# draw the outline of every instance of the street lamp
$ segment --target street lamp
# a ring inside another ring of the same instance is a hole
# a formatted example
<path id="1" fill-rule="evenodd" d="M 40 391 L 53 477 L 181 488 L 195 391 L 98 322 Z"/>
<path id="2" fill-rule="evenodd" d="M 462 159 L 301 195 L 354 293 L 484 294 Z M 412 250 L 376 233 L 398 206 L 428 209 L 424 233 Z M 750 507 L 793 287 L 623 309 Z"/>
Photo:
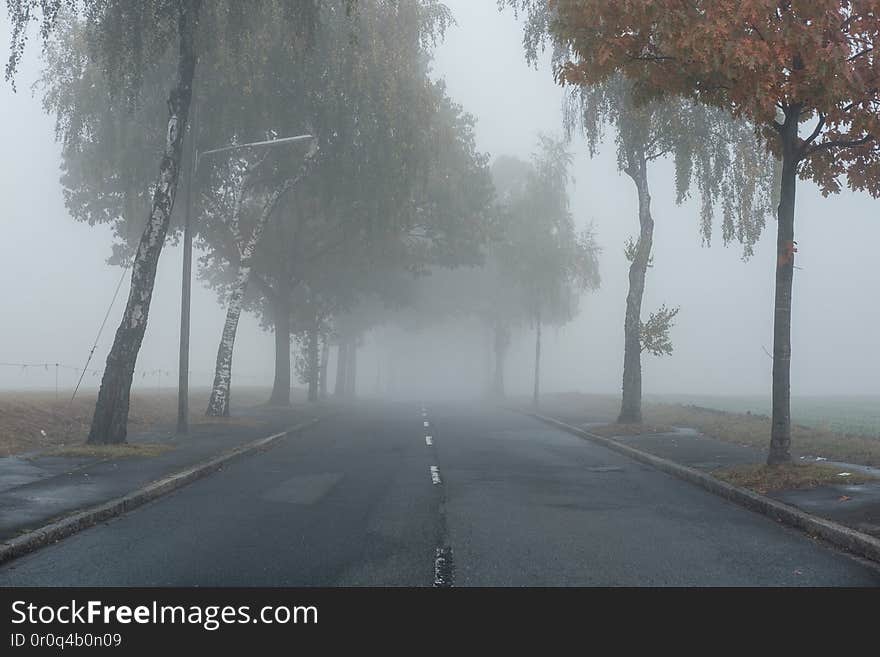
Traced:
<path id="1" fill-rule="evenodd" d="M 189 402 L 189 360 L 190 326 L 192 253 L 192 234 L 191 225 L 192 189 L 198 170 L 199 165 L 204 157 L 219 153 L 254 147 L 269 147 L 312 140 L 313 136 L 308 134 L 290 137 L 239 144 L 235 144 L 200 152 L 195 147 L 195 130 L 193 129 L 191 137 L 192 167 L 187 187 L 184 230 L 184 253 L 182 283 L 179 367 L 178 410 L 177 434 L 187 434 L 189 430 L 188 412 Z M 195 128 L 195 121 L 191 125 Z"/>

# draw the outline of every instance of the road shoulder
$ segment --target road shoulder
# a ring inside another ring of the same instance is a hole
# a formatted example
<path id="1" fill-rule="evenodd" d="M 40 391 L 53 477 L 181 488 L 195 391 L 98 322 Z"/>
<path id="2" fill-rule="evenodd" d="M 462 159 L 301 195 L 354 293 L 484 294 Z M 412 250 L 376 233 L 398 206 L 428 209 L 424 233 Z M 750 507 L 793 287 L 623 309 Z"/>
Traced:
<path id="1" fill-rule="evenodd" d="M 880 539 L 831 519 L 798 507 L 801 495 L 808 500 L 810 491 L 783 491 L 777 499 L 729 483 L 713 476 L 710 471 L 720 464 L 716 441 L 707 438 L 702 442 L 693 442 L 681 454 L 687 454 L 687 458 L 672 458 L 668 437 L 665 441 L 656 436 L 641 436 L 636 442 L 630 437 L 625 439 L 609 438 L 591 433 L 588 429 L 570 424 L 549 416 L 521 409 L 515 409 L 567 432 L 586 439 L 689 482 L 739 505 L 817 537 L 859 556 L 880 563 Z M 735 456 L 741 463 L 746 456 L 737 450 Z M 689 460 L 692 465 L 679 462 Z"/>
<path id="2" fill-rule="evenodd" d="M 270 446 L 275 442 L 310 427 L 332 411 L 328 408 L 318 409 L 295 408 L 283 411 L 273 410 L 256 415 L 263 421 L 235 424 L 198 426 L 186 437 L 165 436 L 162 441 L 156 435 L 135 437 L 146 442 L 157 441 L 174 448 L 152 458 L 92 458 L 53 456 L 11 457 L 0 460 L 0 509 L 3 513 L 0 525 L 0 564 L 130 510 L 182 487 L 221 468 L 231 460 Z"/>

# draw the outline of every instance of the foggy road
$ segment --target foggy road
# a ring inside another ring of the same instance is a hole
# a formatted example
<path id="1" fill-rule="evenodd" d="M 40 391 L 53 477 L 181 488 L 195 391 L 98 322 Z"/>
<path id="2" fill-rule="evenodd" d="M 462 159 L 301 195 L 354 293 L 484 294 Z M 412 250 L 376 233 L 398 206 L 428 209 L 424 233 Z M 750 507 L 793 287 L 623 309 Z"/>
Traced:
<path id="1" fill-rule="evenodd" d="M 880 584 L 879 572 L 789 529 L 646 466 L 513 412 L 469 406 L 407 404 L 363 405 L 342 412 L 264 452 L 236 461 L 219 472 L 151 504 L 0 568 L 0 585 L 181 586 L 354 586 L 359 585 L 432 586 L 439 550 L 446 561 L 440 575 L 455 586 L 630 586 L 751 585 L 863 586 Z"/>

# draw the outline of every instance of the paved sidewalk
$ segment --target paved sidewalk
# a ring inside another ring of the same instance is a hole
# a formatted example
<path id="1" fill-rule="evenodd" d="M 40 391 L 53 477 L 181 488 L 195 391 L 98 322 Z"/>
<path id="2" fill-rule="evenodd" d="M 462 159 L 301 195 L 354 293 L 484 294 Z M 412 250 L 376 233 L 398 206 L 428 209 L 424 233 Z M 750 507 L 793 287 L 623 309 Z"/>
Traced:
<path id="1" fill-rule="evenodd" d="M 172 449 L 158 456 L 114 458 L 52 456 L 33 454 L 0 458 L 0 542 L 34 529 L 73 512 L 100 504 L 129 493 L 150 483 L 247 443 L 282 431 L 294 425 L 325 414 L 330 410 L 328 406 L 296 404 L 289 408 L 273 408 L 263 407 L 244 409 L 230 420 L 192 424 L 190 436 L 176 437 L 172 426 L 129 435 L 129 443 L 168 445 Z"/>
<path id="2" fill-rule="evenodd" d="M 880 469 L 865 466 L 820 460 L 838 467 L 841 471 L 864 472 L 878 477 L 878 482 L 855 485 L 845 484 L 820 486 L 810 489 L 771 491 L 767 496 L 798 508 L 806 512 L 828 519 L 873 536 L 880 537 Z M 766 460 L 766 452 L 752 447 L 725 442 L 705 435 L 689 428 L 676 428 L 675 432 L 612 437 L 617 441 L 648 453 L 701 471 L 710 472 L 716 469 L 748 464 L 763 464 Z M 580 413 L 567 404 L 556 404 L 551 398 L 542 404 L 540 413 L 589 431 L 593 427 L 609 424 L 608 419 L 597 417 L 586 412 Z M 816 462 L 817 457 L 795 454 L 795 460 L 804 463 Z"/>

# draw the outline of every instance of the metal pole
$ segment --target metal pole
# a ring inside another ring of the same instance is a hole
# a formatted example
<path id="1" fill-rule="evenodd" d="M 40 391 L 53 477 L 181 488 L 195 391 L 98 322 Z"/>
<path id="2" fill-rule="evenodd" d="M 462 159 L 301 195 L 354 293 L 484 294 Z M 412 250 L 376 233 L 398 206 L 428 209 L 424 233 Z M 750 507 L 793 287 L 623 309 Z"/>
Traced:
<path id="1" fill-rule="evenodd" d="M 178 397 L 178 409 L 177 434 L 189 434 L 189 363 L 192 251 L 192 228 L 191 224 L 192 192 L 197 172 L 198 154 L 196 147 L 197 108 L 194 101 L 192 120 L 190 124 L 190 161 L 191 165 L 186 192 L 183 248 L 184 252 L 182 282 Z"/>
<path id="2" fill-rule="evenodd" d="M 218 148 L 205 151 L 201 155 L 209 155 L 246 148 L 266 146 L 275 146 L 290 143 L 296 143 L 308 141 L 314 138 L 311 134 L 305 134 L 301 135 L 240 144 L 233 144 Z"/>

